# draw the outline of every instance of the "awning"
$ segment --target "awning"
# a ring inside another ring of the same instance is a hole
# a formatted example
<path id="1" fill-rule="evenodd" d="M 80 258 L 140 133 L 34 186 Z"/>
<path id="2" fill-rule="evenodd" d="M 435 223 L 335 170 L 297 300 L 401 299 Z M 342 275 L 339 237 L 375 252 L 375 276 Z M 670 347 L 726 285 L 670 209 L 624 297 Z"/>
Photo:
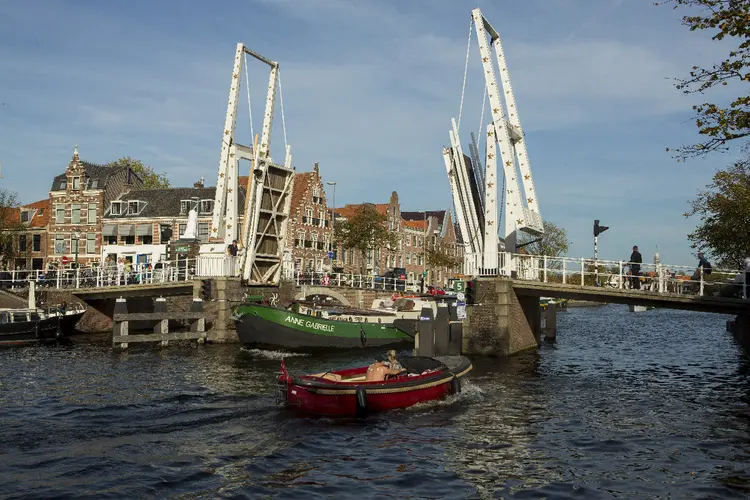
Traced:
<path id="1" fill-rule="evenodd" d="M 136 236 L 153 236 L 153 226 L 150 224 L 138 224 L 136 227 Z"/>
<path id="2" fill-rule="evenodd" d="M 103 237 L 104 236 L 117 236 L 117 226 L 114 224 L 104 224 L 102 230 Z"/>
<path id="3" fill-rule="evenodd" d="M 119 227 L 119 235 L 122 236 L 135 236 L 135 226 L 132 224 L 121 224 Z"/>

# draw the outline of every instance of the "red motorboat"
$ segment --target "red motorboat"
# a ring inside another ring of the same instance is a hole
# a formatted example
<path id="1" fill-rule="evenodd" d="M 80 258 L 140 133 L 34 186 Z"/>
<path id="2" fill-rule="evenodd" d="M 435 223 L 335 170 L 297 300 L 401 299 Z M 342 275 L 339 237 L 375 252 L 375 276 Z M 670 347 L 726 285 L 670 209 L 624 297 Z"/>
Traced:
<path id="1" fill-rule="evenodd" d="M 397 357 L 401 373 L 381 381 L 367 381 L 368 370 L 372 365 L 300 376 L 293 376 L 288 373 L 284 360 L 282 360 L 277 401 L 298 412 L 325 416 L 362 416 L 372 413 L 408 407 L 423 402 L 442 399 L 461 390 L 461 379 L 471 371 L 472 363 L 462 355 L 441 357 Z"/>

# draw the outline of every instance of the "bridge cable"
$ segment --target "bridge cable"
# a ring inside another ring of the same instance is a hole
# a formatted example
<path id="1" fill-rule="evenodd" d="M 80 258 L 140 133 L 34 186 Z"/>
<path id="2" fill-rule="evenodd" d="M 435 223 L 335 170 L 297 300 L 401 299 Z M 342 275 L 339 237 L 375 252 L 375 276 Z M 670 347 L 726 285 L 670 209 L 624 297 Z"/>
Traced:
<path id="1" fill-rule="evenodd" d="M 250 124 L 250 129 L 251 133 L 250 140 L 251 144 L 253 143 L 254 139 L 253 117 L 252 116 L 251 99 L 250 82 L 248 75 L 247 54 L 243 52 L 244 60 L 244 66 L 246 86 L 248 105 Z"/>
<path id="2" fill-rule="evenodd" d="M 487 86 L 485 85 L 484 93 L 480 117 L 480 123 L 478 131 L 479 139 L 477 146 L 477 155 L 481 154 L 480 153 L 479 147 L 481 143 L 484 134 L 483 129 L 483 121 L 484 113 L 486 105 L 486 100 L 488 92 L 487 91 Z M 480 156 L 480 158 L 480 165 L 484 162 Z M 486 153 L 484 158 L 486 159 Z M 484 175 L 482 177 L 484 180 Z"/>
<path id="3" fill-rule="evenodd" d="M 281 82 L 281 75 L 279 69 L 278 76 L 278 80 L 280 100 L 281 110 L 281 114 L 283 131 L 285 147 L 285 153 L 288 148 L 287 135 L 285 120 L 284 108 L 283 101 L 283 92 Z"/>
<path id="4" fill-rule="evenodd" d="M 470 26 L 468 38 L 467 49 L 465 63 L 465 67 L 461 94 L 461 98 L 458 118 L 457 125 L 457 129 L 460 130 L 461 119 L 462 115 L 462 111 L 464 100 L 468 69 L 469 60 L 471 43 L 471 37 L 473 30 L 473 17 L 470 22 Z"/>

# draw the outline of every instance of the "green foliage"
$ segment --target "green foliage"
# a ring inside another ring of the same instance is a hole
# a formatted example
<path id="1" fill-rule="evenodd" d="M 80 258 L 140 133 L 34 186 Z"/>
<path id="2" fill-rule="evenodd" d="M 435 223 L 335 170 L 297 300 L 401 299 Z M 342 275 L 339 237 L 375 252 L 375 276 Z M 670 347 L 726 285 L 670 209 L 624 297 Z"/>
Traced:
<path id="1" fill-rule="evenodd" d="M 443 245 L 439 245 L 435 247 L 427 249 L 425 253 L 426 255 L 426 262 L 429 267 L 434 268 L 443 268 L 452 269 L 460 267 L 463 260 L 454 255 L 452 255 L 448 248 Z"/>
<path id="2" fill-rule="evenodd" d="M 336 222 L 335 233 L 335 240 L 345 249 L 358 250 L 362 256 L 366 256 L 369 252 L 382 247 L 395 249 L 397 245 L 396 233 L 389 231 L 386 224 L 388 220 L 387 215 L 378 213 L 375 204 L 367 203 L 358 207 L 357 211 L 348 220 Z M 366 259 L 362 258 L 363 273 L 366 266 Z"/>
<path id="3" fill-rule="evenodd" d="M 523 246 L 530 255 L 546 255 L 552 257 L 558 257 L 563 256 L 569 251 L 570 242 L 564 229 L 549 221 L 544 221 L 544 234 L 540 236 L 532 236 L 524 233 L 519 244 Z M 549 262 L 550 268 L 561 268 L 561 262 Z M 527 242 L 534 241 L 530 243 Z"/>
<path id="4" fill-rule="evenodd" d="M 693 66 L 688 79 L 680 80 L 676 86 L 686 94 L 704 93 L 716 86 L 727 86 L 730 82 L 740 85 L 741 93 L 726 108 L 709 102 L 693 106 L 696 113 L 695 120 L 699 133 L 707 138 L 700 143 L 683 147 L 677 150 L 677 157 L 681 159 L 705 154 L 718 149 L 726 149 L 726 144 L 730 141 L 747 137 L 750 133 L 750 98 L 744 85 L 750 82 L 750 6 L 750 0 L 666 0 L 655 5 L 672 4 L 676 10 L 680 7 L 697 8 L 698 12 L 693 15 L 682 16 L 682 23 L 692 31 L 707 30 L 712 34 L 712 39 L 718 41 L 731 39 L 735 46 L 724 60 L 708 68 Z"/>
<path id="5" fill-rule="evenodd" d="M 18 209 L 20 205 L 17 193 L 9 191 L 4 189 L 0 189 L 0 251 L 6 261 L 15 258 L 18 253 L 18 249 L 16 241 L 19 232 L 23 231 L 27 227 L 20 220 L 20 214 Z M 8 262 L 2 262 L 3 266 Z"/>
<path id="6" fill-rule="evenodd" d="M 750 161 L 746 160 L 736 163 L 727 169 L 718 171 L 713 177 L 713 181 L 705 191 L 699 192 L 697 198 L 691 202 L 691 209 L 683 216 L 688 217 L 699 216 L 700 222 L 695 231 L 688 236 L 692 243 L 692 247 L 701 250 L 707 250 L 716 260 L 720 267 L 741 268 L 743 259 L 750 253 Z"/>
<path id="7" fill-rule="evenodd" d="M 143 189 L 152 189 L 169 188 L 171 185 L 165 173 L 156 173 L 153 168 L 139 160 L 137 160 L 127 156 L 106 165 L 109 166 L 126 166 L 131 168 L 144 182 Z"/>

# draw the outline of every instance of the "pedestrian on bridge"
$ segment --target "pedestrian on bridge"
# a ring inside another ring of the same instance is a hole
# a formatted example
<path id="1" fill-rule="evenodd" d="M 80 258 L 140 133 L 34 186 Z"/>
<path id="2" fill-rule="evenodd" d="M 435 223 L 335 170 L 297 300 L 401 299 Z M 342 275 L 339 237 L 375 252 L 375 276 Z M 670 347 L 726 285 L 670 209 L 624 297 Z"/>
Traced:
<path id="1" fill-rule="evenodd" d="M 631 274 L 631 288 L 633 289 L 640 290 L 640 273 L 642 260 L 642 256 L 638 250 L 638 246 L 633 246 L 633 251 L 630 256 L 629 263 Z"/>

